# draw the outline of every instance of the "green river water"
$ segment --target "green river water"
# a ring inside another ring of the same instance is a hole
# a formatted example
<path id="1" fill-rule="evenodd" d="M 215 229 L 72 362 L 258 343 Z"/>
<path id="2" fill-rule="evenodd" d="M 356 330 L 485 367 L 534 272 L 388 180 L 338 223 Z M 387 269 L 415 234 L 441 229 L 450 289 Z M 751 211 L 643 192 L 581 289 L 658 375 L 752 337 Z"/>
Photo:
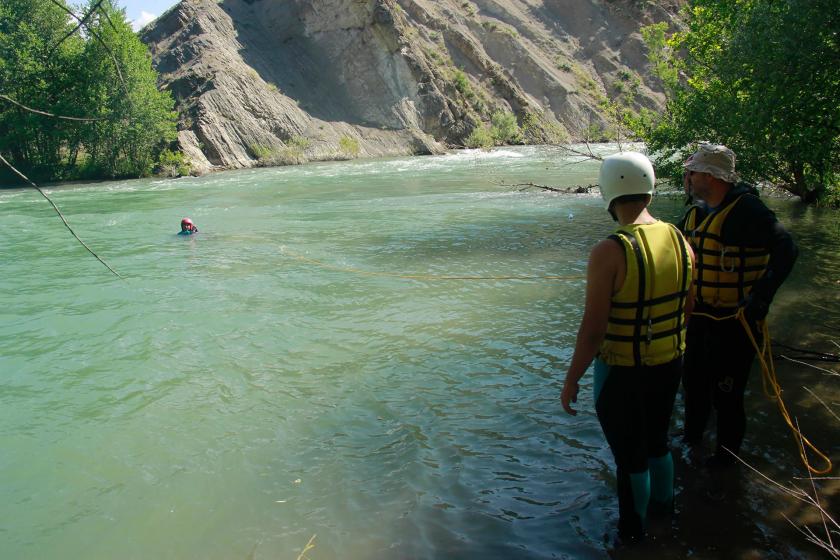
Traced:
<path id="1" fill-rule="evenodd" d="M 713 480 L 688 464 L 678 447 L 678 513 L 671 530 L 653 527 L 653 542 L 636 549 L 610 552 L 617 515 L 612 460 L 593 412 L 590 375 L 584 378 L 578 417 L 565 416 L 559 402 L 561 383 L 570 359 L 584 295 L 582 276 L 590 246 L 614 228 L 596 195 L 563 195 L 502 185 L 529 182 L 562 186 L 596 183 L 597 162 L 576 163 L 544 148 L 527 147 L 429 157 L 347 162 L 218 173 L 206 177 L 71 185 L 46 189 L 81 237 L 126 279 L 118 280 L 79 246 L 44 199 L 32 190 L 0 190 L 0 558 L 110 558 L 295 559 L 313 536 L 310 560 L 404 558 L 590 558 L 619 557 L 770 558 L 818 558 L 818 550 L 786 523 L 782 514 L 800 521 L 805 509 L 778 495 L 744 469 L 722 503 L 705 496 Z M 835 214 L 781 200 L 769 200 L 802 247 L 801 259 L 770 314 L 776 340 L 833 352 L 840 320 L 840 235 Z M 784 482 L 803 473 L 793 442 L 773 404 L 761 395 L 760 377 L 752 376 L 746 459 Z M 837 421 L 803 389 L 808 386 L 838 411 L 838 378 L 784 361 L 778 365 L 789 405 L 812 440 L 838 459 Z M 652 206 L 656 216 L 674 221 L 683 210 L 681 198 L 660 196 Z M 438 276 L 571 276 L 567 279 L 447 280 Z M 192 237 L 175 236 L 181 217 L 191 216 L 201 231 Z M 673 429 L 678 430 L 682 405 L 678 401 Z"/>

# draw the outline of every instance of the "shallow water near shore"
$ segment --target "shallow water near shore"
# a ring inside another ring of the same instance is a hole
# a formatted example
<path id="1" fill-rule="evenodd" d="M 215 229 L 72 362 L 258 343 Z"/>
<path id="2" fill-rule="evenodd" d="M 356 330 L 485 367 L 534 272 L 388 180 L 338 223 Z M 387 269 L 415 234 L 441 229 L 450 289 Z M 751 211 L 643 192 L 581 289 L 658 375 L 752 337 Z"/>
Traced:
<path id="1" fill-rule="evenodd" d="M 615 228 L 596 195 L 561 195 L 512 185 L 531 182 L 559 187 L 596 183 L 598 166 L 545 148 L 521 147 L 433 156 L 225 172 L 204 177 L 73 185 L 46 189 L 79 235 L 127 280 L 119 281 L 78 245 L 40 195 L 30 190 L 0 191 L 0 252 L 3 256 L 0 319 L 0 553 L 3 558 L 295 558 L 315 534 L 310 560 L 393 558 L 643 558 L 812 558 L 820 553 L 783 519 L 802 520 L 804 509 L 776 494 L 746 469 L 723 483 L 692 467 L 678 446 L 677 517 L 652 528 L 654 538 L 641 548 L 612 550 L 617 514 L 612 459 L 594 415 L 590 374 L 583 379 L 578 417 L 565 416 L 558 399 L 582 310 L 587 250 Z M 840 230 L 835 213 L 772 198 L 768 203 L 797 237 L 803 254 L 769 316 L 774 340 L 836 354 L 840 321 Z M 789 407 L 811 440 L 838 460 L 838 421 L 802 387 L 811 389 L 838 412 L 838 378 L 781 359 L 778 373 Z M 782 483 L 803 474 L 794 443 L 773 403 L 763 397 L 757 369 L 751 378 L 745 459 Z M 683 211 L 681 197 L 658 196 L 652 208 L 657 217 L 674 221 Z M 186 238 L 175 235 L 182 216 L 191 216 L 201 233 Z M 837 512 L 836 488 L 826 487 L 826 500 Z M 679 429 L 682 404 L 678 401 L 673 430 Z"/>

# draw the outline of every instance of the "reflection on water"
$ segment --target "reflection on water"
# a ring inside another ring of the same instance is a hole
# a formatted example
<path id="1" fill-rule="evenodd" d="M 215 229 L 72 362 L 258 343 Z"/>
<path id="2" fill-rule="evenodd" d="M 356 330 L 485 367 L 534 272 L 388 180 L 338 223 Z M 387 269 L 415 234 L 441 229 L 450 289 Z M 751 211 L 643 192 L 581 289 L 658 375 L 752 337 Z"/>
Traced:
<path id="1" fill-rule="evenodd" d="M 791 501 L 775 497 L 755 476 L 716 482 L 681 458 L 677 517 L 653 526 L 654 539 L 642 548 L 609 552 L 617 515 L 611 459 L 593 412 L 587 376 L 577 418 L 563 415 L 558 398 L 581 312 L 587 249 L 614 228 L 596 196 L 566 196 L 502 186 L 524 182 L 565 186 L 594 183 L 598 166 L 535 147 L 439 156 L 240 171 L 173 181 L 147 180 L 53 188 L 50 193 L 82 237 L 129 280 L 120 283 L 76 245 L 40 198 L 27 191 L 0 191 L 0 247 L 4 256 L 0 314 L 0 489 L 0 546 L 8 558 L 293 558 L 317 534 L 308 558 L 602 558 L 609 554 L 630 558 L 808 557 L 816 551 L 780 517 L 799 513 Z M 838 234 L 832 213 L 772 201 L 803 247 L 801 261 L 771 311 L 774 337 L 791 345 L 830 350 L 840 321 Z M 774 405 L 763 398 L 757 374 L 752 381 L 747 456 L 755 466 L 784 481 L 801 473 L 794 445 Z M 778 368 L 789 406 L 813 441 L 837 456 L 836 421 L 801 388 L 806 385 L 832 403 L 839 401 L 836 379 L 784 361 Z M 404 279 L 396 275 L 461 276 L 575 276 L 570 280 L 466 280 Z M 683 211 L 677 198 L 658 197 L 654 213 L 673 220 Z M 190 215 L 202 232 L 186 239 L 175 236 L 182 216 Z"/>

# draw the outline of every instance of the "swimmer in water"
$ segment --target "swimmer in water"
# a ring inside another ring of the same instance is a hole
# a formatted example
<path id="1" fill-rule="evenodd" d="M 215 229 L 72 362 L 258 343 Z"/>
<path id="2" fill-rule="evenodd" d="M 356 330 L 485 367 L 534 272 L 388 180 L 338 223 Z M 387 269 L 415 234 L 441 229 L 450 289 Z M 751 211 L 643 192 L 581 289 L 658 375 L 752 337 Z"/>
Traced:
<path id="1" fill-rule="evenodd" d="M 195 233 L 198 233 L 198 229 L 195 225 L 190 218 L 183 218 L 181 221 L 181 230 L 177 235 L 191 235 Z"/>

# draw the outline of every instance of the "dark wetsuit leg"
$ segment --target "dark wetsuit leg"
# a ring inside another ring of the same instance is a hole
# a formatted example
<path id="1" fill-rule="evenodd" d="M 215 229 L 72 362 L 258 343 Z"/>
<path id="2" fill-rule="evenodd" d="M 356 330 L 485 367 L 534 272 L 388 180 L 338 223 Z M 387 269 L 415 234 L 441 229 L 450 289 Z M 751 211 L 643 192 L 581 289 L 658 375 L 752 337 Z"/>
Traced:
<path id="1" fill-rule="evenodd" d="M 631 367 L 612 366 L 596 403 L 596 411 L 603 430 L 616 462 L 619 505 L 619 534 L 624 538 L 640 538 L 644 532 L 644 514 L 649 497 L 650 481 L 642 482 L 648 475 L 648 459 L 661 457 L 668 453 L 667 435 L 674 401 L 681 373 L 681 359 L 663 365 L 637 368 Z M 643 488 L 647 488 L 648 496 L 638 496 Z"/>
<path id="2" fill-rule="evenodd" d="M 701 442 L 710 416 L 712 403 L 712 380 L 708 372 L 716 367 L 708 342 L 712 320 L 704 317 L 694 316 L 690 321 L 687 329 L 684 368 L 682 380 L 684 391 L 685 414 L 684 427 L 684 442 L 693 445 Z"/>
<path id="3" fill-rule="evenodd" d="M 725 321 L 718 334 L 718 347 L 726 358 L 713 372 L 713 404 L 717 414 L 717 442 L 716 453 L 725 456 L 729 456 L 724 447 L 738 454 L 746 429 L 746 416 L 744 406 L 744 395 L 752 364 L 755 357 L 755 350 L 746 333 L 739 321 Z"/>
<path id="4" fill-rule="evenodd" d="M 746 423 L 744 407 L 744 394 L 750 371 L 755 355 L 755 351 L 740 322 L 734 319 L 717 321 L 704 317 L 696 316 L 691 319 L 688 330 L 683 382 L 685 397 L 685 441 L 691 444 L 700 443 L 713 407 L 717 414 L 717 448 L 720 453 L 723 445 L 737 454 L 744 436 Z"/>

